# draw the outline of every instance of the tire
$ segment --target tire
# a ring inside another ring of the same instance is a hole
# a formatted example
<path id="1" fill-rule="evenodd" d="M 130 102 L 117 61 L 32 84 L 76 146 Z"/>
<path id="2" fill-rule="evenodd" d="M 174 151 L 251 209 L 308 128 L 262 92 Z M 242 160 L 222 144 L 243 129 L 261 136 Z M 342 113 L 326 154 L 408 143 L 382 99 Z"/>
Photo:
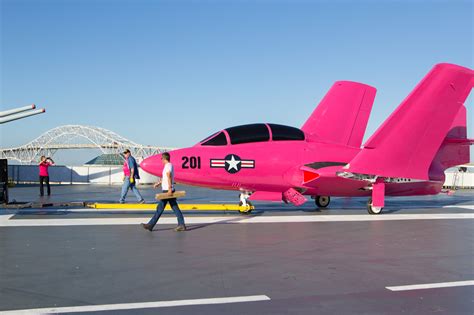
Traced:
<path id="1" fill-rule="evenodd" d="M 247 203 L 249 206 L 250 207 L 254 205 L 249 201 L 247 199 Z M 243 205 L 243 204 L 240 200 L 239 202 L 239 206 L 242 207 Z"/>
<path id="2" fill-rule="evenodd" d="M 251 202 L 247 200 L 247 202 L 248 206 L 243 210 L 239 210 L 240 215 L 241 214 L 245 214 L 246 215 L 251 213 L 252 212 L 252 208 L 251 207 L 253 206 Z M 239 202 L 239 206 L 242 207 L 242 202 Z"/>
<path id="3" fill-rule="evenodd" d="M 367 207 L 368 213 L 372 215 L 376 215 L 381 213 L 383 209 L 383 207 L 373 207 L 372 204 L 372 198 L 369 198 L 368 202 L 367 203 Z"/>
<path id="4" fill-rule="evenodd" d="M 325 208 L 329 205 L 330 201 L 330 196 L 316 196 L 315 199 L 315 203 L 318 208 Z"/>
<path id="5" fill-rule="evenodd" d="M 253 209 L 248 209 L 250 210 L 239 210 L 239 213 L 244 215 L 248 215 L 251 214 L 252 210 Z"/>

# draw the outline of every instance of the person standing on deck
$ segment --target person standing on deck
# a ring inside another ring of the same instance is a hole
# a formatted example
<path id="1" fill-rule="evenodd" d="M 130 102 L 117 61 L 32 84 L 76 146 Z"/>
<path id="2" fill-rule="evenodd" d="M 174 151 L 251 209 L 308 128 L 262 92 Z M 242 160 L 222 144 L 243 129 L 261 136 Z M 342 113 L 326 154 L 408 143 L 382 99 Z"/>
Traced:
<path id="1" fill-rule="evenodd" d="M 50 196 L 51 194 L 51 190 L 49 180 L 49 173 L 48 168 L 53 165 L 54 165 L 54 161 L 49 157 L 41 156 L 41 158 L 39 164 L 39 172 L 40 192 L 40 197 L 44 196 L 44 183 L 46 183 L 47 191 L 47 195 Z"/>

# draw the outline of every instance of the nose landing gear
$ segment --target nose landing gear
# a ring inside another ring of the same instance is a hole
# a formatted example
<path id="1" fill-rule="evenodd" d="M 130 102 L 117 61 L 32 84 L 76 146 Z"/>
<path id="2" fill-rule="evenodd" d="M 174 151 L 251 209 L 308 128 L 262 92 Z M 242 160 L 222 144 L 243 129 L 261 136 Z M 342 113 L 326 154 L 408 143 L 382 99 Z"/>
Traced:
<path id="1" fill-rule="evenodd" d="M 240 202 L 239 201 L 240 210 L 239 208 L 239 213 L 244 214 L 250 214 L 253 208 L 253 206 L 251 202 L 247 199 L 250 197 L 251 193 L 247 192 L 241 192 L 239 196 Z"/>

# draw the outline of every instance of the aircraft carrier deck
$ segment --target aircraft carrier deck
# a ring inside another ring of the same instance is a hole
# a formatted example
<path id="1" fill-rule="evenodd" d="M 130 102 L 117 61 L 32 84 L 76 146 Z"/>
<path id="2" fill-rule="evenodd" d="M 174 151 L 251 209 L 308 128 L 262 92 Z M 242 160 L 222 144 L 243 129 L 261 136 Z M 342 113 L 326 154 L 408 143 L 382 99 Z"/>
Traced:
<path id="1" fill-rule="evenodd" d="M 311 200 L 299 208 L 277 203 L 256 203 L 256 208 L 249 216 L 231 212 L 184 212 L 189 231 L 182 233 L 172 231 L 177 221 L 172 213 L 166 213 L 153 232 L 144 231 L 138 224 L 148 220 L 153 212 L 135 211 L 108 211 L 80 208 L 0 209 L 0 314 L 66 313 L 155 314 L 352 314 L 474 314 L 474 191 L 459 191 L 453 196 L 404 197 L 388 198 L 382 215 L 368 215 L 365 206 L 366 198 L 333 198 L 328 209 L 318 211 Z M 10 199 L 18 201 L 69 202 L 118 202 L 120 187 L 110 186 L 76 185 L 77 186 L 52 186 L 53 196 L 39 200 L 37 186 L 21 186 L 10 189 Z M 184 187 L 188 194 L 180 203 L 237 203 L 237 193 Z M 141 187 L 142 194 L 151 204 L 155 192 L 151 187 Z M 135 202 L 134 194 L 128 195 L 128 202 Z"/>

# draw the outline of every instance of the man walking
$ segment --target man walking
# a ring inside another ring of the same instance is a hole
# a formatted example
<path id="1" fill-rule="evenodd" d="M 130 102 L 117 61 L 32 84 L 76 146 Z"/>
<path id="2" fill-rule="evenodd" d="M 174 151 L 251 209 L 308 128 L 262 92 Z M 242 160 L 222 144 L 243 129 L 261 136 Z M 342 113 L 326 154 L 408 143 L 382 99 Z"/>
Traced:
<path id="1" fill-rule="evenodd" d="M 156 212 L 147 224 L 142 223 L 142 227 L 148 231 L 152 231 L 157 222 L 161 216 L 168 202 L 169 202 L 173 211 L 176 216 L 178 221 L 178 225 L 175 229 L 175 231 L 180 232 L 186 230 L 184 219 L 182 213 L 179 208 L 177 203 L 176 198 L 171 198 L 167 199 L 163 199 L 159 201 Z M 163 168 L 162 177 L 161 181 L 156 183 L 154 186 L 156 188 L 161 184 L 163 193 L 167 193 L 171 196 L 175 190 L 174 189 L 174 170 L 173 166 L 170 161 L 170 154 L 166 152 L 162 154 L 161 159 L 164 166 Z"/>
<path id="2" fill-rule="evenodd" d="M 129 189 L 134 193 L 139 203 L 145 203 L 145 200 L 144 200 L 136 186 L 136 180 L 140 178 L 137 163 L 135 159 L 131 154 L 130 150 L 126 149 L 123 153 L 125 159 L 123 167 L 124 177 L 121 194 L 120 203 L 124 203 Z"/>

